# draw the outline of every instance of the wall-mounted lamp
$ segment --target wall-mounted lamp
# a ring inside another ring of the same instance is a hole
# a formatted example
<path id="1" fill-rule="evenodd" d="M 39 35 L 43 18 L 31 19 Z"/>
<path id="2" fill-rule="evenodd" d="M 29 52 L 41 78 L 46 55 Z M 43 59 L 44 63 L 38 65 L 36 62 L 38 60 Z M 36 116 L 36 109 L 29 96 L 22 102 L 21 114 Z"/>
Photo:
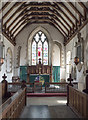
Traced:
<path id="1" fill-rule="evenodd" d="M 0 64 L 1 66 L 4 62 L 4 59 L 2 58 L 0 58 Z"/>
<path id="2" fill-rule="evenodd" d="M 77 57 L 74 58 L 74 63 L 77 65 L 79 62 L 79 58 Z"/>

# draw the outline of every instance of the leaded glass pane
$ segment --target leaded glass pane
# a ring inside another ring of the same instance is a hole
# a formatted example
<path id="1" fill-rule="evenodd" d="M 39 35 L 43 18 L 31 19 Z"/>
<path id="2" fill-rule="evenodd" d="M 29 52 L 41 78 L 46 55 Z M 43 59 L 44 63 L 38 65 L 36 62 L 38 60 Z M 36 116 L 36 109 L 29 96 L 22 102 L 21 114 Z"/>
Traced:
<path id="1" fill-rule="evenodd" d="M 44 41 L 46 37 L 43 33 L 41 37 L 42 42 L 44 42 Z"/>
<path id="2" fill-rule="evenodd" d="M 32 65 L 36 65 L 36 43 L 37 42 L 33 41 L 32 46 Z"/>
<path id="3" fill-rule="evenodd" d="M 48 65 L 48 44 L 46 40 L 44 43 L 44 44 L 43 57 L 43 63 L 44 65 Z"/>
<path id="4" fill-rule="evenodd" d="M 36 42 L 40 41 L 39 40 L 39 34 L 37 33 L 34 38 L 35 38 Z"/>
<path id="5" fill-rule="evenodd" d="M 43 32 L 39 31 L 39 35 L 43 34 L 41 33 Z"/>
<path id="6" fill-rule="evenodd" d="M 39 59 L 41 59 L 41 64 L 42 62 L 42 42 L 40 40 L 38 43 L 38 62 L 39 64 Z"/>
<path id="7" fill-rule="evenodd" d="M 32 45 L 32 65 L 36 65 L 37 62 L 39 65 L 39 59 L 41 61 L 41 65 L 43 62 L 44 65 L 48 65 L 48 41 L 47 43 L 45 34 L 40 31 L 34 36 L 33 40 L 34 38 Z"/>

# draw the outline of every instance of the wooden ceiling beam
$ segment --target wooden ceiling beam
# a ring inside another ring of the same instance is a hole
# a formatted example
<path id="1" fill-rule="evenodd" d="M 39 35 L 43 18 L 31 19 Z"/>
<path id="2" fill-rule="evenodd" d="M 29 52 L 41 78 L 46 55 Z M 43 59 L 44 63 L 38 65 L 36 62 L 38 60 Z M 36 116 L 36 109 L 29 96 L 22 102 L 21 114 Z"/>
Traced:
<path id="1" fill-rule="evenodd" d="M 7 24 L 11 18 L 5 23 L 6 24 Z M 70 21 L 72 25 L 72 21 L 70 19 Z M 17 14 L 18 11 L 20 10 L 16 11 Z M 55 12 L 56 7 L 54 10 Z M 23 9 L 25 8 L 24 6 Z M 68 17 L 67 19 L 69 20 Z M 27 9 L 27 6 L 26 7 Z M 54 7 L 53 6 L 53 8 L 54 8 Z M 66 17 L 67 17 L 67 16 L 66 15 Z M 67 24 L 67 23 L 66 22 L 66 24 Z"/>
<path id="2" fill-rule="evenodd" d="M 23 10 L 11 23 L 8 27 L 9 30 L 10 28 L 18 19 L 24 15 L 23 13 L 22 15 Z M 25 8 L 25 10 L 26 10 L 26 9 Z"/>
<path id="3" fill-rule="evenodd" d="M 88 25 L 88 19 L 85 21 L 84 22 L 79 28 L 78 31 L 77 30 L 73 35 L 72 33 L 72 35 L 67 41 L 65 44 L 66 46 L 77 34 L 79 30 L 80 32 L 81 28 L 82 30 L 83 28 L 87 23 Z"/>
<path id="4" fill-rule="evenodd" d="M 88 10 L 88 9 L 82 2 L 78 2 L 82 8 L 86 10 L 87 12 Z"/>
<path id="5" fill-rule="evenodd" d="M 56 2 L 53 3 L 60 9 L 60 14 L 61 12 L 72 25 L 74 28 L 75 25 L 73 21 L 66 15 Z"/>
<path id="6" fill-rule="evenodd" d="M 73 12 L 69 12 L 71 11 L 63 4 L 65 3 L 58 3 L 61 4 L 64 8 L 75 21 L 76 22 L 78 22 L 77 18 L 71 13 Z"/>
<path id="7" fill-rule="evenodd" d="M 88 19 L 87 18 L 88 8 L 86 8 L 86 7 L 82 2 L 78 2 L 83 9 L 84 11 L 84 20 Z"/>
<path id="8" fill-rule="evenodd" d="M 71 2 L 68 2 L 68 3 L 79 16 L 79 27 L 81 24 L 81 19 L 84 19 L 84 17 L 78 10 Z"/>
<path id="9" fill-rule="evenodd" d="M 64 36 L 64 34 L 55 26 L 56 25 L 48 21 L 33 21 L 32 23 L 32 21 L 24 25 L 22 29 L 15 35 L 15 39 L 19 33 L 27 26 L 33 24 L 49 24 L 53 26 Z"/>
<path id="10" fill-rule="evenodd" d="M 23 2 L 16 2 L 6 13 L 2 18 L 3 19 L 5 19 L 8 15 L 9 14 L 11 13 L 9 12 L 13 12 L 11 11 L 22 3 Z"/>
<path id="11" fill-rule="evenodd" d="M 10 32 L 12 32 L 18 24 L 24 20 L 28 19 L 30 16 L 35 17 L 39 16 L 37 17 L 44 17 L 42 16 L 47 17 L 49 16 L 50 17 L 56 21 L 57 20 L 67 31 L 69 35 L 69 30 L 67 28 L 58 18 L 58 17 L 55 16 L 48 13 L 48 14 L 43 15 L 45 14 L 34 15 L 36 14 L 28 14 L 26 18 L 22 17 L 24 18 L 21 18 L 21 20 L 19 20 L 17 24 L 12 28 Z"/>
<path id="12" fill-rule="evenodd" d="M 54 11 L 54 12 L 51 10 L 47 10 L 49 11 L 41 11 L 44 12 L 49 12 L 53 14 L 57 17 L 62 19 L 67 26 L 71 29 L 71 26 L 67 23 L 68 22 L 64 19 L 63 18 L 59 13 Z M 27 15 L 28 12 L 42 12 L 40 11 L 33 11 L 27 10 L 29 11 L 25 11 L 27 12 L 23 14 L 22 13 L 21 11 L 20 15 L 18 15 L 15 19 L 8 27 L 9 30 L 10 28 L 16 21 L 16 20 L 20 19 L 18 18 L 26 15 Z"/>
<path id="13" fill-rule="evenodd" d="M 0 9 L 0 13 L 4 11 L 3 10 L 12 2 L 8 2 Z M 3 2 L 2 1 L 2 3 L 3 3 Z"/>
<path id="14" fill-rule="evenodd" d="M 9 19 L 3 24 L 7 24 L 11 19 L 12 21 L 12 19 L 17 13 L 21 11 L 21 9 L 25 3 L 26 2 L 22 2 L 22 5 L 15 11 L 11 17 L 9 17 Z"/>
<path id="15" fill-rule="evenodd" d="M 10 32 L 5 29 L 3 31 L 2 29 L 2 34 L 15 46 L 16 45 L 15 38 L 11 36 Z"/>
<path id="16" fill-rule="evenodd" d="M 48 21 L 49 21 L 58 26 L 58 29 L 59 27 L 66 36 L 67 36 L 67 35 L 63 29 L 53 20 L 49 18 L 41 18 L 43 19 L 37 18 L 36 21 L 39 20 L 37 21 L 41 20 L 45 21 L 43 20 Z M 31 18 L 31 19 L 26 20 L 28 21 L 23 21 L 20 25 L 12 34 L 16 34 L 15 33 L 23 24 L 28 23 L 32 20 L 35 20 L 35 18 Z M 54 21 L 54 22 L 53 23 L 53 21 Z"/>
<path id="17" fill-rule="evenodd" d="M 67 2 L 73 9 L 77 14 L 83 18 L 83 16 L 79 11 L 72 3 L 73 2 Z"/>
<path id="18" fill-rule="evenodd" d="M 22 4 L 14 13 L 5 23 L 6 25 L 14 16 L 15 15 L 19 12 L 25 10 L 23 9 L 27 9 L 27 8 L 32 6 L 28 4 L 29 5 L 25 5 L 25 1 L 24 4 L 22 1 Z M 53 7 L 52 4 L 51 6 Z M 47 7 L 46 5 L 45 7 Z M 35 3 L 35 2 L 34 1 L 34 3 Z M 34 6 L 34 5 L 33 4 L 33 6 Z M 39 6 L 38 5 L 38 7 L 39 7 Z M 42 7 L 42 6 L 41 5 L 41 7 Z"/>

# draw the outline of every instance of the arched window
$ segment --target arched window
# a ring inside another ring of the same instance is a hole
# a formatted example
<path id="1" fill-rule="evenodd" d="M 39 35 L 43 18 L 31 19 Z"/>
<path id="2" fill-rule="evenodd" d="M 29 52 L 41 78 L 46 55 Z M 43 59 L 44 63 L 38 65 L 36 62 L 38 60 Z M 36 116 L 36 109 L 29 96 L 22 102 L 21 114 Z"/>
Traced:
<path id="1" fill-rule="evenodd" d="M 40 31 L 37 33 L 36 34 L 33 38 L 32 45 L 32 65 L 40 64 L 39 63 L 40 60 L 41 62 L 41 64 L 46 65 L 48 65 L 48 41 L 46 35 L 41 31 Z"/>
<path id="2" fill-rule="evenodd" d="M 71 62 L 70 64 L 71 60 L 71 51 L 68 51 L 67 54 L 67 61 L 66 59 L 67 64 L 66 69 L 67 67 L 67 78 L 69 78 L 69 75 L 71 71 L 70 67 L 71 69 Z"/>

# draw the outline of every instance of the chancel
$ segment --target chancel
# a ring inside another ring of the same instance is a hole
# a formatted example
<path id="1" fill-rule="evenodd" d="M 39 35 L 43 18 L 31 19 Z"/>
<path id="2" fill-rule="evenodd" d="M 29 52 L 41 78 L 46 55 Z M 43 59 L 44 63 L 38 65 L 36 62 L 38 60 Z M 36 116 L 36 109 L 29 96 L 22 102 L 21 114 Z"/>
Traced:
<path id="1" fill-rule="evenodd" d="M 3 109 L 0 113 L 0 118 L 8 118 L 6 119 L 15 118 L 88 118 L 88 4 L 87 0 L 79 1 L 75 0 L 75 2 L 68 1 L 62 0 L 58 1 L 50 0 L 49 1 L 43 0 L 37 0 L 33 1 L 31 0 L 17 1 L 13 0 L 13 2 L 7 0 L 6 2 L 3 0 L 0 3 L 0 110 Z"/>

